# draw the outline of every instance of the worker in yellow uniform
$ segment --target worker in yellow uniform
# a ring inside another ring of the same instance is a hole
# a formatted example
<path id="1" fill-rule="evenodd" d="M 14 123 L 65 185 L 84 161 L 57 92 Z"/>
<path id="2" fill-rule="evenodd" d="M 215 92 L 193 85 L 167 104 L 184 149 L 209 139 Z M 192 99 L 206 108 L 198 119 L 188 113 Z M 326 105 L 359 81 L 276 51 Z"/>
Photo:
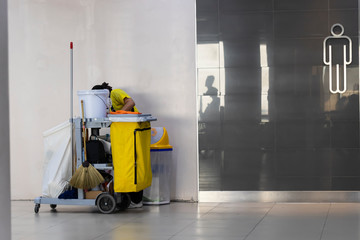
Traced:
<path id="1" fill-rule="evenodd" d="M 104 82 L 100 85 L 96 85 L 91 89 L 94 90 L 101 89 L 105 89 L 109 90 L 110 94 L 110 98 L 112 103 L 111 110 L 115 112 L 115 111 L 120 110 L 136 112 L 138 112 L 137 108 L 135 107 L 135 103 L 133 99 L 124 91 L 121 89 L 115 89 L 113 90 L 111 86 L 110 87 L 108 83 Z M 129 193 L 131 199 L 131 203 L 129 207 L 130 208 L 138 208 L 142 207 L 143 190 L 138 192 L 133 192 Z"/>
<path id="2" fill-rule="evenodd" d="M 115 89 L 113 90 L 111 86 L 108 85 L 108 83 L 104 82 L 100 85 L 96 85 L 91 89 L 94 90 L 101 89 L 105 89 L 109 90 L 110 96 L 110 98 L 112 102 L 112 106 L 111 110 L 114 111 L 120 110 L 138 112 L 137 108 L 135 107 L 135 103 L 133 99 L 124 91 L 121 89 Z"/>

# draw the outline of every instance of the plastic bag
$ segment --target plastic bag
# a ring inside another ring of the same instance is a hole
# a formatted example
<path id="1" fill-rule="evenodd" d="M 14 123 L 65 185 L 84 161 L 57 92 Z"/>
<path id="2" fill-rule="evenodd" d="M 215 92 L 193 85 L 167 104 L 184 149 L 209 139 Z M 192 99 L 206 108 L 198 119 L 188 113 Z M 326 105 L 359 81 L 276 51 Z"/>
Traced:
<path id="1" fill-rule="evenodd" d="M 70 122 L 65 122 L 43 133 L 44 141 L 44 170 L 42 188 L 42 196 L 45 197 L 57 198 L 67 187 L 69 181 L 72 176 L 71 146 L 71 126 Z"/>

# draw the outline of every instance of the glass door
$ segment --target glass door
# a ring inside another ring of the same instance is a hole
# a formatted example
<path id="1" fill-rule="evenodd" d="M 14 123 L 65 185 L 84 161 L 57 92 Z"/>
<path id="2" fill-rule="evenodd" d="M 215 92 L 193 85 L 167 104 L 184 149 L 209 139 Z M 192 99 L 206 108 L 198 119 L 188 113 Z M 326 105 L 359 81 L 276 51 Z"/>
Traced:
<path id="1" fill-rule="evenodd" d="M 351 191 L 360 190 L 359 112 L 358 7 L 358 0 L 241 0 L 197 0 L 198 101 L 199 147 L 199 191 Z"/>

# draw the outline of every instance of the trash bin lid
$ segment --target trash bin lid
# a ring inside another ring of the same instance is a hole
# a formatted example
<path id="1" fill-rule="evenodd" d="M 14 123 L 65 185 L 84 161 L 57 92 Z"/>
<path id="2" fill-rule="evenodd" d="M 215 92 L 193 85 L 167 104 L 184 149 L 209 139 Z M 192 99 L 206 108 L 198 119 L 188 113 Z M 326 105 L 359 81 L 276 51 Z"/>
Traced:
<path id="1" fill-rule="evenodd" d="M 151 143 L 150 148 L 153 149 L 172 149 L 172 147 L 169 143 L 169 140 L 166 128 L 164 127 L 153 127 L 151 130 Z"/>

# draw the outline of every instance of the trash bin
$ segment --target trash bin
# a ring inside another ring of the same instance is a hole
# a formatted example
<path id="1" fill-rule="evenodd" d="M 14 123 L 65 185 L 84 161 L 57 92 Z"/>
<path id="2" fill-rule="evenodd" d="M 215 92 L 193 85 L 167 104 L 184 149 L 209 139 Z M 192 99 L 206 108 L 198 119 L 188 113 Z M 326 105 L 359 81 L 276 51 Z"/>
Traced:
<path id="1" fill-rule="evenodd" d="M 173 148 L 169 143 L 168 135 L 166 129 L 163 127 L 156 127 L 151 129 L 151 137 L 150 154 L 152 173 L 152 185 L 144 190 L 143 199 L 143 203 L 149 205 L 157 205 L 166 204 L 170 203 L 170 187 L 171 165 L 171 155 Z"/>

